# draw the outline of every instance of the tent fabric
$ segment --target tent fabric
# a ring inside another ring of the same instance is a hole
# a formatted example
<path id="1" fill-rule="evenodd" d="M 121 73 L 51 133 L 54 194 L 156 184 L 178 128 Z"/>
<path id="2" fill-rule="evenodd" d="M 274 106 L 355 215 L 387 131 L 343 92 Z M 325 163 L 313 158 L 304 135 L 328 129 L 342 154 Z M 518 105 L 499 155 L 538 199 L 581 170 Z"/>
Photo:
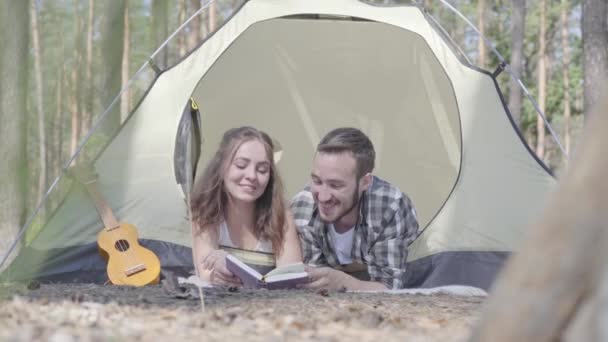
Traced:
<path id="1" fill-rule="evenodd" d="M 377 172 L 381 177 L 396 181 L 413 199 L 424 226 L 444 202 L 456 182 L 460 161 L 460 131 L 456 101 L 448 79 L 436 59 L 420 37 L 389 25 L 366 21 L 299 19 L 274 19 L 255 23 L 235 40 L 203 77 L 192 95 L 201 105 L 207 151 L 215 148 L 224 131 L 231 127 L 246 124 L 261 128 L 282 144 L 284 152 L 278 164 L 279 170 L 288 175 L 284 180 L 289 196 L 295 195 L 309 179 L 310 165 L 316 144 L 329 129 L 340 125 L 361 127 L 375 143 Z M 230 94 L 239 101 L 226 101 L 220 94 Z M 203 153 L 201 161 L 204 165 L 211 156 Z M 297 125 L 300 129 L 286 129 L 286 125 Z M 393 47 L 395 40 L 402 43 Z"/>
<path id="2" fill-rule="evenodd" d="M 57 283 L 90 283 L 103 284 L 109 281 L 107 274 L 105 261 L 100 257 L 97 242 L 47 250 L 39 250 L 29 247 L 24 248 L 16 259 L 3 274 L 3 278 L 16 281 L 35 279 L 42 282 Z M 187 277 L 191 275 L 193 269 L 191 248 L 185 246 L 169 243 L 164 241 L 140 239 L 139 241 L 142 247 L 152 250 L 158 255 L 162 266 L 162 272 L 169 271 L 176 275 Z"/>
<path id="3" fill-rule="evenodd" d="M 447 285 L 464 285 L 476 287 L 484 289 L 489 289 L 502 266 L 509 255 L 509 252 L 484 251 L 449 251 L 434 254 L 411 261 L 407 263 L 406 276 L 406 287 L 420 288 L 430 288 Z"/>
<path id="4" fill-rule="evenodd" d="M 317 142 L 327 131 L 338 126 L 357 126 L 369 135 L 377 149 L 377 175 L 399 186 L 415 202 L 423 234 L 410 246 L 409 263 L 410 285 L 424 287 L 454 284 L 488 287 L 506 257 L 524 235 L 526 227 L 556 182 L 529 150 L 513 126 L 493 75 L 463 64 L 417 6 L 378 7 L 352 0 L 250 0 L 222 27 L 179 63 L 159 75 L 148 93 L 95 163 L 101 190 L 120 220 L 137 226 L 141 239 L 160 242 L 150 247 L 160 256 L 163 267 L 192 268 L 190 248 L 190 228 L 183 187 L 176 182 L 174 166 L 176 135 L 191 96 L 199 106 L 202 144 L 198 168 L 200 172 L 215 150 L 224 131 L 233 126 L 252 125 L 268 132 L 283 148 L 278 165 L 290 197 L 308 182 L 312 156 Z M 45 280 L 56 274 L 75 274 L 93 270 L 94 244 L 101 222 L 83 189 L 75 184 L 66 200 L 18 259 L 28 258 L 29 269 L 25 273 L 16 266 L 9 269 L 13 278 L 26 278 L 44 270 Z M 87 257 L 70 257 L 70 250 L 86 250 Z"/>

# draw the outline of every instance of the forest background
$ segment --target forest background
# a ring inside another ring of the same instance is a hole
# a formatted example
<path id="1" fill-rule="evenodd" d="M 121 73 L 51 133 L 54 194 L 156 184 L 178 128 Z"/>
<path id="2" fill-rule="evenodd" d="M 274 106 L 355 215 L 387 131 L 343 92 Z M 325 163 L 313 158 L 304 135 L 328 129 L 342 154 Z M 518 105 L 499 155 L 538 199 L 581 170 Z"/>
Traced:
<path id="1" fill-rule="evenodd" d="M 20 228 L 45 197 L 48 187 L 54 184 L 66 164 L 79 149 L 85 138 L 91 146 L 102 148 L 142 97 L 155 78 L 155 70 L 162 70 L 173 65 L 199 44 L 243 4 L 243 0 L 116 0 L 110 1 L 88 0 L 2 0 L 0 4 L 0 91 L 0 232 L 0 256 L 4 255 Z M 502 62 L 492 49 L 501 54 L 535 100 L 531 101 L 507 72 L 499 73 L 498 81 L 513 118 L 531 149 L 557 174 L 567 166 L 568 158 L 577 142 L 589 108 L 599 97 L 601 78 L 608 74 L 608 6 L 605 0 L 452 0 L 446 1 L 463 13 L 494 46 L 487 46 L 473 29 L 438 0 L 419 1 L 443 28 L 460 49 L 459 53 L 473 65 L 493 73 Z M 67 188 L 55 183 L 56 188 L 41 209 L 34 224 L 42 224 L 46 213 L 58 204 Z M 378 5 L 408 4 L 413 1 L 383 0 L 369 1 Z M 159 46 L 189 18 L 189 22 L 158 51 Z M 106 118 L 91 135 L 91 127 L 107 112 Z M 535 107 L 541 111 L 552 128 L 552 133 Z"/>

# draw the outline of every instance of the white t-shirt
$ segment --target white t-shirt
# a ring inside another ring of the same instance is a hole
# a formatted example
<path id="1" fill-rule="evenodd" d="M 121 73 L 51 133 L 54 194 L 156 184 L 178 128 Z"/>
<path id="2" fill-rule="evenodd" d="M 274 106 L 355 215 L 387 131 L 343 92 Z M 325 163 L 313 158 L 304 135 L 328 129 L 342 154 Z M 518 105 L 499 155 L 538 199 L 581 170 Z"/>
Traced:
<path id="1" fill-rule="evenodd" d="M 351 254 L 353 246 L 354 230 L 355 232 L 354 226 L 343 234 L 337 233 L 333 224 L 331 224 L 329 228 L 330 233 L 334 244 L 334 248 L 339 262 L 343 265 L 350 264 L 352 263 L 352 258 Z"/>

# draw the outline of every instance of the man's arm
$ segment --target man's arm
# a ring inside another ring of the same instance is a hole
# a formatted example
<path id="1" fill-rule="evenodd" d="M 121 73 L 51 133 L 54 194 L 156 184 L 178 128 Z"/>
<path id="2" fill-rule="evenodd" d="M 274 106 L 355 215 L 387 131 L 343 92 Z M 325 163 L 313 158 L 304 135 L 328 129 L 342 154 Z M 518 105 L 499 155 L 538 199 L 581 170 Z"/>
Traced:
<path id="1" fill-rule="evenodd" d="M 408 252 L 407 247 L 418 235 L 418 224 L 413 206 L 406 196 L 397 201 L 385 211 L 381 226 L 375 239 L 372 243 L 372 247 L 368 259 L 368 271 L 370 275 L 371 281 L 361 281 L 344 272 L 327 267 L 307 267 L 311 282 L 303 286 L 303 288 L 315 289 L 319 288 L 357 290 L 361 291 L 373 290 L 399 289 L 404 287 L 404 277 Z M 315 241 L 305 234 L 300 234 L 306 262 L 307 248 L 303 246 L 306 240 Z M 311 241 L 312 249 L 314 251 L 314 245 Z"/>
<path id="2" fill-rule="evenodd" d="M 396 201 L 385 211 L 380 231 L 372 245 L 369 256 L 368 265 L 368 270 L 371 280 L 375 282 L 380 282 L 390 289 L 402 289 L 405 285 L 404 281 L 408 251 L 408 247 L 416 238 L 418 234 L 418 224 L 414 208 L 409 198 L 404 195 L 399 201 Z"/>
<path id="3" fill-rule="evenodd" d="M 291 212 L 299 238 L 302 251 L 303 262 L 307 264 L 320 265 L 327 265 L 321 246 L 322 237 L 318 235 L 321 234 L 313 227 L 310 226 L 311 219 L 314 211 L 314 201 L 310 192 L 305 189 L 296 195 L 292 200 L 290 207 Z"/>
<path id="4" fill-rule="evenodd" d="M 310 282 L 301 286 L 301 288 L 316 289 L 322 288 L 323 289 L 337 290 L 344 289 L 351 291 L 382 290 L 386 290 L 387 288 L 384 284 L 374 281 L 364 281 L 357 279 L 346 273 L 329 267 L 321 267 L 307 266 L 306 270 L 309 275 Z"/>
<path id="5" fill-rule="evenodd" d="M 371 280 L 367 281 L 359 280 L 344 272 L 327 267 L 307 267 L 311 282 L 301 287 L 313 289 L 322 288 L 337 290 L 342 289 L 359 291 L 374 290 L 399 289 L 404 287 L 404 277 L 408 252 L 407 247 L 418 235 L 418 225 L 414 209 L 408 198 L 404 197 L 385 210 L 381 227 L 369 227 L 370 230 L 376 228 L 377 233 L 368 257 L 368 270 Z"/>
<path id="6" fill-rule="evenodd" d="M 302 250 L 303 262 L 307 264 L 322 266 L 327 264 L 320 245 L 320 237 L 316 235 L 312 228 L 308 226 L 301 226 L 296 223 L 297 230 L 299 235 L 300 245 Z"/>

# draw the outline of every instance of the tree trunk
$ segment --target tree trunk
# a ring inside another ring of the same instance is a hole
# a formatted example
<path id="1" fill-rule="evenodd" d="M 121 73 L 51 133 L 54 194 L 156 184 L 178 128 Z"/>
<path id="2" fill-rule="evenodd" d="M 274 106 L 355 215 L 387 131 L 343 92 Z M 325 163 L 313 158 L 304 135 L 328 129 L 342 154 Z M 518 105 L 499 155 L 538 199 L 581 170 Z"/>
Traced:
<path id="1" fill-rule="evenodd" d="M 546 81 L 547 77 L 546 74 L 547 70 L 546 65 L 547 58 L 546 49 L 546 0 L 539 0 L 540 16 L 539 43 L 537 74 L 538 96 L 538 102 L 541 112 L 547 115 L 545 112 L 546 108 Z M 537 129 L 537 137 L 536 152 L 539 158 L 543 160 L 545 153 L 545 126 L 542 117 L 538 114 L 536 127 Z"/>
<path id="2" fill-rule="evenodd" d="M 213 33 L 216 30 L 217 26 L 217 19 L 216 6 L 215 2 L 214 2 L 209 5 L 208 9 L 209 16 L 208 14 L 209 20 L 208 24 L 209 32 L 209 33 Z"/>
<path id="3" fill-rule="evenodd" d="M 202 14 L 199 13 L 189 24 L 190 31 L 187 38 L 187 50 L 190 51 L 201 41 L 202 25 Z M 201 6 L 200 0 L 191 0 L 190 3 L 192 8 L 191 11 L 192 13 L 196 13 L 196 11 L 200 10 Z"/>
<path id="4" fill-rule="evenodd" d="M 87 27 L 86 48 L 85 73 L 84 77 L 85 91 L 82 120 L 82 133 L 87 134 L 91 128 L 93 118 L 94 102 L 95 95 L 94 90 L 94 80 L 92 71 L 93 59 L 93 52 L 94 8 L 94 0 L 89 0 L 88 9 Z"/>
<path id="5" fill-rule="evenodd" d="M 70 87 L 70 82 L 69 75 L 66 71 L 64 66 L 62 70 L 62 98 L 68 101 L 60 100 L 63 102 L 60 107 L 61 113 L 58 130 L 58 139 L 57 154 L 61 157 L 62 161 L 60 167 L 69 159 L 66 156 L 66 152 L 67 147 L 65 134 L 67 130 L 68 117 L 64 113 L 69 112 L 70 100 L 69 96 L 66 95 L 71 92 Z"/>
<path id="6" fill-rule="evenodd" d="M 510 65 L 512 71 L 516 77 L 521 78 L 523 67 L 523 44 L 525 28 L 526 0 L 512 0 L 512 26 L 511 39 L 512 43 Z M 519 126 L 521 119 L 522 95 L 522 91 L 517 82 L 512 79 L 510 80 L 509 105 L 508 105 L 515 123 Z"/>
<path id="7" fill-rule="evenodd" d="M 118 94 L 121 88 L 121 81 L 123 49 L 124 23 L 124 18 L 126 6 L 126 0 L 105 1 L 104 22 L 102 30 L 102 59 L 99 74 L 103 79 L 101 93 L 101 103 L 104 113 L 107 108 L 109 111 L 104 119 L 102 131 L 107 136 L 112 136 L 120 126 L 120 104 L 116 102 L 112 108 L 109 107 L 114 99 Z"/>
<path id="8" fill-rule="evenodd" d="M 180 58 L 185 55 L 186 51 L 186 32 L 187 31 L 183 30 L 179 33 L 178 38 L 178 53 L 179 53 L 178 57 Z M 178 21 L 180 25 L 185 22 L 186 18 L 186 0 L 180 0 L 179 5 Z"/>
<path id="9" fill-rule="evenodd" d="M 26 189 L 25 185 L 26 165 L 25 141 L 26 137 L 26 123 L 27 65 L 28 55 L 29 21 L 29 1 L 0 1 L 0 45 L 2 49 L 0 53 L 0 161 L 0 209 L 0 260 L 5 257 L 21 226 L 25 212 L 25 199 Z M 14 257 L 18 251 L 14 251 L 2 267 L 7 266 Z"/>
<path id="10" fill-rule="evenodd" d="M 129 11 L 127 6 L 124 12 L 124 28 L 123 45 L 122 66 L 121 79 L 122 77 L 121 88 L 122 90 L 127 84 L 129 80 L 130 74 L 130 70 L 129 66 L 130 62 L 130 38 Z M 129 88 L 122 94 L 121 103 L 121 124 L 126 119 L 130 111 L 131 105 L 130 93 L 131 93 Z"/>
<path id="11" fill-rule="evenodd" d="M 599 341 L 608 341 L 608 327 L 605 322 L 608 322 L 608 265 L 604 264 L 603 268 L 600 270 L 602 275 L 599 281 L 598 290 L 593 302 L 596 303 L 595 309 L 592 315 L 592 322 L 591 326 L 592 334 L 592 340 Z"/>
<path id="12" fill-rule="evenodd" d="M 45 120 L 44 104 L 43 83 L 43 78 L 41 64 L 42 53 L 40 41 L 40 33 L 38 25 L 38 16 L 37 12 L 36 1 L 32 1 L 30 5 L 30 13 L 32 36 L 32 45 L 34 57 L 34 64 L 35 86 L 36 91 L 35 98 L 36 108 L 38 120 L 39 172 L 39 176 L 37 188 L 36 204 L 40 203 L 46 189 L 47 171 L 46 127 Z"/>
<path id="13" fill-rule="evenodd" d="M 60 38 L 60 44 L 61 58 L 58 62 L 57 69 L 58 72 L 57 79 L 55 106 L 55 118 L 52 125 L 53 129 L 50 135 L 54 144 L 50 145 L 50 148 L 53 152 L 52 164 L 54 177 L 56 177 L 60 174 L 63 164 L 67 160 L 65 157 L 65 149 L 64 136 L 66 120 L 66 94 L 69 88 L 69 84 L 64 62 L 66 58 L 64 37 L 63 34 Z M 52 199 L 51 207 L 54 208 L 60 199 L 54 196 Z"/>
<path id="14" fill-rule="evenodd" d="M 152 11 L 153 42 L 154 50 L 160 46 L 168 37 L 168 0 L 154 0 Z M 168 48 L 166 47 L 157 53 L 156 62 L 160 69 L 163 70 L 168 66 Z"/>
<path id="15" fill-rule="evenodd" d="M 600 85 L 608 76 L 608 5 L 606 0 L 583 0 L 581 20 L 584 62 L 584 99 L 585 117 L 588 118 L 589 111 L 602 95 L 606 95 L 600 93 Z"/>
<path id="16" fill-rule="evenodd" d="M 80 124 L 78 108 L 78 104 L 77 89 L 79 85 L 78 83 L 77 70 L 75 69 L 71 71 L 70 82 L 69 94 L 68 98 L 69 104 L 68 104 L 71 115 L 70 144 L 70 157 L 74 154 L 77 148 L 80 134 L 79 132 Z"/>
<path id="17" fill-rule="evenodd" d="M 484 309 L 479 326 L 474 333 L 472 341 L 533 341 L 537 342 L 561 341 L 569 331 L 569 339 L 575 341 L 603 341 L 606 337 L 606 303 L 608 272 L 605 261 L 608 256 L 608 231 L 605 226 L 608 219 L 608 183 L 605 179 L 605 171 L 608 167 L 608 156 L 605 152 L 605 147 L 608 143 L 608 99 L 604 97 L 597 103 L 571 167 L 561 180 L 559 189 L 552 197 L 538 224 L 533 226 L 523 244 L 508 262 L 498 278 L 491 296 Z M 572 331 L 573 326 L 582 324 L 588 328 Z M 601 304 L 591 308 L 588 303 L 597 303 L 598 296 Z"/>
<path id="18" fill-rule="evenodd" d="M 570 155 L 570 119 L 571 115 L 570 92 L 569 69 L 570 65 L 569 38 L 568 32 L 569 28 L 568 19 L 568 0 L 561 0 L 561 9 L 560 13 L 561 29 L 561 41 L 563 57 L 563 65 L 562 69 L 564 94 L 563 101 L 564 141 L 564 147 L 567 154 Z M 569 159 L 564 158 L 565 162 L 567 163 Z"/>
<path id="19" fill-rule="evenodd" d="M 61 170 L 63 159 L 63 149 L 62 134 L 64 118 L 63 109 L 63 105 L 64 69 L 62 65 L 58 69 L 58 74 L 56 86 L 56 98 L 55 119 L 52 125 L 53 128 L 52 133 L 52 140 L 54 144 L 49 146 L 54 146 L 52 162 L 53 173 L 54 177 L 58 176 Z"/>
<path id="20" fill-rule="evenodd" d="M 486 0 L 479 0 L 478 5 L 478 28 L 480 32 L 480 36 L 478 40 L 478 66 L 484 69 L 487 65 L 488 59 L 488 55 L 487 48 L 482 37 L 486 35 L 486 29 L 485 31 L 487 10 L 486 9 Z"/>
<path id="21" fill-rule="evenodd" d="M 75 64 L 71 72 L 71 79 L 72 85 L 69 98 L 70 96 L 71 127 L 70 156 L 74 154 L 80 141 L 82 125 L 81 122 L 82 117 L 81 112 L 81 89 L 82 85 L 81 78 L 81 62 L 82 58 L 81 51 L 82 34 L 81 36 L 82 28 L 82 19 L 76 8 L 76 17 L 74 26 L 76 34 L 75 42 L 74 57 Z"/>

